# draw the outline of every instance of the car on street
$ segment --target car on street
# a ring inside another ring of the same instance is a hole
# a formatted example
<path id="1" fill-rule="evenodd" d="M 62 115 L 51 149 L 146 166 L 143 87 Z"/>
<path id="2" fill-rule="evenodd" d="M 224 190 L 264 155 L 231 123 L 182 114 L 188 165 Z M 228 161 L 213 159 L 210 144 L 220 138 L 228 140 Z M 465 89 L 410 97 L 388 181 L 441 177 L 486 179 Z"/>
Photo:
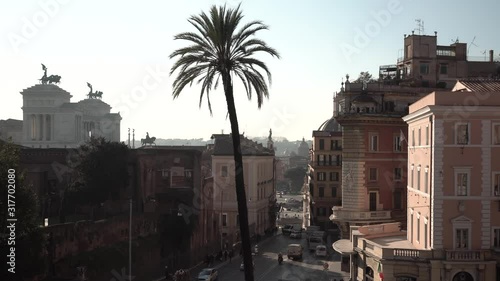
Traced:
<path id="1" fill-rule="evenodd" d="M 327 254 L 327 249 L 325 245 L 318 245 L 317 247 L 316 245 L 315 256 L 318 257 L 327 257 L 328 253 Z"/>
<path id="2" fill-rule="evenodd" d="M 218 279 L 218 272 L 216 269 L 212 268 L 204 268 L 199 274 L 197 280 L 200 281 L 214 281 Z"/>
<path id="3" fill-rule="evenodd" d="M 298 230 L 293 230 L 290 234 L 290 238 L 301 239 L 302 237 L 302 232 Z"/>
<path id="4" fill-rule="evenodd" d="M 301 260 L 303 255 L 303 249 L 302 245 L 298 244 L 289 244 L 288 246 L 287 255 L 288 259 L 299 260 Z"/>

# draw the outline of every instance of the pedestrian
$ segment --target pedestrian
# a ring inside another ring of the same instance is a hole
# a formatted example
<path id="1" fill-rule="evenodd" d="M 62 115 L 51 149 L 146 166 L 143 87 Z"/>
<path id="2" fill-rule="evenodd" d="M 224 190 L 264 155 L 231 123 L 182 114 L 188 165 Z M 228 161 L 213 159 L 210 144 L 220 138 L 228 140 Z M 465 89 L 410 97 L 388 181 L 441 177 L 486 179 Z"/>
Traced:
<path id="1" fill-rule="evenodd" d="M 234 256 L 234 251 L 231 249 L 229 253 L 229 262 L 233 261 L 232 260 L 233 254 Z"/>
<path id="2" fill-rule="evenodd" d="M 227 261 L 228 257 L 228 252 L 226 249 L 224 252 L 224 260 Z"/>

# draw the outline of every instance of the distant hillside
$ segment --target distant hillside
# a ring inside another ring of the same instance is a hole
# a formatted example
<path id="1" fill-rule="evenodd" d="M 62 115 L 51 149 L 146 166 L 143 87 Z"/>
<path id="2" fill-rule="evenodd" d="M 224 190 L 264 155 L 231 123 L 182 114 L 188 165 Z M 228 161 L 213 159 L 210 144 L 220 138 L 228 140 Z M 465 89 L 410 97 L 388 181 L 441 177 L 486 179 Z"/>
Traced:
<path id="1" fill-rule="evenodd" d="M 297 153 L 298 148 L 302 140 L 288 141 L 286 138 L 277 136 L 278 137 L 273 137 L 274 145 L 276 149 L 276 156 L 289 156 L 291 152 Z M 194 139 L 160 139 L 157 139 L 155 143 L 158 145 L 175 146 L 205 146 L 209 144 L 213 143 L 213 140 L 203 140 L 202 138 Z M 267 143 L 267 137 L 249 137 L 253 140 L 264 145 L 268 144 Z M 141 147 L 140 141 L 135 140 L 135 148 Z M 312 140 L 306 140 L 310 148 L 312 145 Z"/>

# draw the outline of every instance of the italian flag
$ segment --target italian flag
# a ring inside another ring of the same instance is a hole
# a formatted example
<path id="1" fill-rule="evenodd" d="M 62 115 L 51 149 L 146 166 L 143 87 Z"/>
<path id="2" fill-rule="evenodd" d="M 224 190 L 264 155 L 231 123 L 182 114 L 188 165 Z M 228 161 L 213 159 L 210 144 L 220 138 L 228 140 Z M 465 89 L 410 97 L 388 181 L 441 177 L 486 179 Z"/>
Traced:
<path id="1" fill-rule="evenodd" d="M 383 280 L 384 276 L 382 270 L 381 264 L 379 261 L 378 265 L 378 269 L 377 271 L 379 274 L 380 279 Z"/>

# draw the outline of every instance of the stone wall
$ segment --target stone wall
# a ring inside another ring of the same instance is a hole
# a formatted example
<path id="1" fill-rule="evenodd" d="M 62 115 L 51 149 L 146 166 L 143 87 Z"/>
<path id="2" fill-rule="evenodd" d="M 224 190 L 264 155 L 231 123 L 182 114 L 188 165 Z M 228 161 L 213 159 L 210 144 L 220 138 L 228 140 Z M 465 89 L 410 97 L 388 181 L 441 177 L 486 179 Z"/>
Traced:
<path id="1" fill-rule="evenodd" d="M 96 221 L 82 221 L 70 223 L 54 225 L 44 228 L 45 233 L 49 235 L 49 239 L 48 254 L 52 256 L 51 259 L 54 263 L 67 256 L 89 251 L 123 241 L 128 241 L 129 237 L 129 216 L 120 216 L 104 220 Z M 156 233 L 157 229 L 157 223 L 155 217 L 147 217 L 143 215 L 134 215 L 132 222 L 132 238 L 145 237 Z"/>

